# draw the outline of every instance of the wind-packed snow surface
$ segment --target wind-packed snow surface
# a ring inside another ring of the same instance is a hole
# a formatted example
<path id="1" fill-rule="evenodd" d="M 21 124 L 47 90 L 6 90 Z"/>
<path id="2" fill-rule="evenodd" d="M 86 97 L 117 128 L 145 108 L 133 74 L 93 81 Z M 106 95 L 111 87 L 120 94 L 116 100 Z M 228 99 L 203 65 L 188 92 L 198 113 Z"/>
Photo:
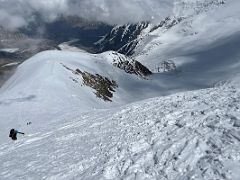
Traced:
<path id="1" fill-rule="evenodd" d="M 193 179 L 206 180 L 217 180 L 221 179 L 234 180 L 240 180 L 240 98 L 239 73 L 240 58 L 239 39 L 240 16 L 239 10 L 240 4 L 238 0 L 202 0 L 198 1 L 180 0 L 175 2 L 174 16 L 166 18 L 160 25 L 149 25 L 137 39 L 137 44 L 131 57 L 127 57 L 118 53 L 111 51 L 100 54 L 90 54 L 64 43 L 58 47 L 64 51 L 47 51 L 36 55 L 19 66 L 16 72 L 0 90 L 0 179 L 59 179 L 113 179 L 140 180 L 144 179 L 183 180 Z M 18 135 L 18 140 L 14 142 L 9 139 L 8 134 L 11 128 L 25 132 L 24 136 Z M 146 67 L 152 71 L 151 76 Z M 142 66 L 140 62 L 147 67 Z"/>
<path id="2" fill-rule="evenodd" d="M 0 162 L 0 174 L 3 179 L 123 179 L 169 179 L 173 180 L 192 179 L 225 179 L 238 180 L 240 176 L 239 172 L 240 164 L 240 152 L 239 148 L 240 142 L 240 92 L 232 86 L 227 85 L 209 89 L 177 94 L 161 98 L 150 99 L 123 107 L 110 110 L 98 110 L 87 113 L 81 113 L 77 110 L 56 114 L 49 120 L 41 128 L 35 124 L 24 128 L 27 134 L 15 142 L 6 142 L 1 145 Z"/>

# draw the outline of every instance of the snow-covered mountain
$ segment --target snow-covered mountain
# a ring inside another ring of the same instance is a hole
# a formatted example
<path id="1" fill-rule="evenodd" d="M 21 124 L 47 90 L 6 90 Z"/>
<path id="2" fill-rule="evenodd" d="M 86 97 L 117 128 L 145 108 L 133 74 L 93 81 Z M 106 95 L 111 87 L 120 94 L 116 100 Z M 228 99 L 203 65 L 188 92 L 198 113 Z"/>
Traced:
<path id="1" fill-rule="evenodd" d="M 134 56 L 139 56 L 138 58 L 143 60 L 148 59 L 148 61 L 154 61 L 157 63 L 155 55 L 159 58 L 171 59 L 172 58 L 181 58 L 186 54 L 197 54 L 197 51 L 204 51 L 205 47 L 209 49 L 213 47 L 220 46 L 227 42 L 223 41 L 233 36 L 237 36 L 239 23 L 239 16 L 238 1 L 234 1 L 223 3 L 226 1 L 181 1 L 180 5 L 176 4 L 176 8 L 181 10 L 174 10 L 174 16 L 168 18 L 164 21 L 160 23 L 160 26 L 154 27 L 146 36 L 139 39 L 138 46 L 136 47 Z M 149 58 L 142 58 L 142 56 L 146 56 Z"/>
<path id="2" fill-rule="evenodd" d="M 101 23 L 95 22 L 90 22 L 73 16 L 62 18 L 57 19 L 52 22 L 45 22 L 39 14 L 34 15 L 35 21 L 30 23 L 28 26 L 15 30 L 10 31 L 5 29 L 0 25 L 0 87 L 2 86 L 2 82 L 9 78 L 9 74 L 12 74 L 16 67 L 9 68 L 5 68 L 7 64 L 12 63 L 20 63 L 38 53 L 44 51 L 49 50 L 58 49 L 58 45 L 65 42 L 71 42 L 71 45 L 92 52 L 97 52 L 97 48 L 94 43 L 107 33 L 112 26 Z"/>
<path id="3" fill-rule="evenodd" d="M 192 22 L 198 15 L 202 16 L 203 14 L 216 9 L 225 5 L 227 1 L 225 0 L 182 0 L 175 0 L 174 5 L 172 16 L 168 16 L 164 19 L 160 21 L 155 20 L 153 23 L 147 22 L 141 22 L 134 24 L 118 25 L 111 30 L 108 34 L 96 43 L 99 47 L 101 51 L 114 50 L 126 55 L 133 55 L 137 53 L 135 50 L 136 47 L 148 44 L 152 36 L 161 36 L 165 32 L 173 28 L 183 21 L 185 22 L 185 25 L 189 27 Z M 185 29 L 181 30 L 185 32 Z M 155 40 L 155 37 L 152 38 Z"/>
<path id="4" fill-rule="evenodd" d="M 1 128 L 0 175 L 4 179 L 135 179 L 148 179 L 181 180 L 185 179 L 238 180 L 240 176 L 238 171 L 240 167 L 240 121 L 239 117 L 240 109 L 240 70 L 240 31 L 240 0 L 176 0 L 172 15 L 156 22 L 117 26 L 97 44 L 106 50 L 117 50 L 93 54 L 73 46 L 73 41 L 62 43 L 53 51 L 45 51 L 34 56 L 22 63 L 17 69 L 15 73 L 4 85 L 0 90 L 0 124 Z M 18 141 L 13 142 L 9 140 L 8 134 L 11 127 L 26 132 L 25 136 L 18 135 Z M 5 49 L 5 52 L 12 53 L 14 49 L 10 51 Z"/>
<path id="5" fill-rule="evenodd" d="M 140 23 L 133 25 L 116 26 L 106 37 L 99 42 L 102 46 L 108 50 L 116 50 L 121 53 L 129 55 L 143 64 L 154 72 L 166 72 L 163 68 L 166 64 L 172 64 L 177 73 L 177 77 L 181 76 L 185 82 L 188 78 L 188 83 L 195 83 L 203 87 L 208 87 L 222 80 L 228 79 L 238 73 L 239 65 L 238 61 L 239 53 L 239 40 L 240 36 L 239 31 L 240 22 L 239 9 L 239 2 L 235 0 L 231 1 L 215 0 L 198 0 L 194 1 L 184 0 L 180 0 L 174 2 L 174 10 L 172 15 L 167 17 L 160 22 L 148 23 Z"/>
<path id="6" fill-rule="evenodd" d="M 96 43 L 97 46 L 101 52 L 107 51 L 110 50 L 118 51 L 120 53 L 127 55 L 132 55 L 133 53 L 133 51 L 138 42 L 137 39 L 144 31 L 147 31 L 148 33 L 147 27 L 148 29 L 149 23 L 147 22 L 140 22 L 136 24 L 131 24 L 119 25 L 115 27 L 105 36 L 97 42 Z"/>

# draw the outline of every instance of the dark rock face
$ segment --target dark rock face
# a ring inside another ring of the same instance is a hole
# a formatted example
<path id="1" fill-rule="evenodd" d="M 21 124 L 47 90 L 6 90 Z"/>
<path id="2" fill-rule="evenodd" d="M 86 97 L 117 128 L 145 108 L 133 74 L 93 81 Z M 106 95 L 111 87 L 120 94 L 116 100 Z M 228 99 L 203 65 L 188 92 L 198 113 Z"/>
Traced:
<path id="1" fill-rule="evenodd" d="M 83 79 L 84 85 L 88 86 L 96 90 L 95 94 L 96 94 L 97 97 L 102 99 L 105 101 L 112 101 L 111 98 L 113 98 L 113 92 L 115 92 L 115 90 L 114 89 L 118 87 L 116 82 L 107 78 L 108 77 L 104 77 L 98 74 L 94 75 L 87 72 L 82 72 L 82 71 L 78 69 L 75 71 L 79 74 L 81 74 Z"/>
<path id="2" fill-rule="evenodd" d="M 102 52 L 112 50 L 117 51 L 120 53 L 127 55 L 132 55 L 133 53 L 133 51 L 137 44 L 137 41 L 135 41 L 142 31 L 148 27 L 149 23 L 145 22 L 140 22 L 142 23 L 134 24 L 128 24 L 121 26 L 117 26 L 112 29 L 110 33 L 106 35 L 103 39 L 98 42 L 97 45 L 99 48 L 100 52 Z"/>
<path id="3" fill-rule="evenodd" d="M 114 62 L 114 66 L 115 66 L 123 70 L 127 73 L 129 74 L 133 74 L 141 76 L 147 76 L 152 74 L 152 73 L 149 69 L 144 66 L 139 62 L 134 60 L 130 61 L 126 60 L 128 61 L 122 61 L 115 63 Z"/>
<path id="4" fill-rule="evenodd" d="M 87 72 L 83 72 L 79 69 L 73 70 L 68 67 L 64 65 L 63 65 L 67 70 L 71 71 L 74 75 L 78 75 L 82 76 L 83 81 L 83 85 L 90 87 L 95 90 L 95 93 L 97 97 L 102 99 L 105 101 L 109 101 L 109 102 L 113 101 L 110 99 L 113 98 L 113 94 L 118 86 L 116 82 L 114 80 L 110 80 L 109 78 L 102 76 L 98 74 L 93 75 L 93 74 Z M 76 83 L 78 83 L 79 82 L 75 79 L 70 78 Z"/>
<path id="5" fill-rule="evenodd" d="M 130 74 L 134 74 L 143 77 L 147 76 L 152 74 L 152 72 L 146 67 L 139 62 L 135 60 L 128 58 L 125 57 L 117 54 L 118 53 L 113 54 L 116 56 L 113 62 L 113 64 L 114 66 L 119 68 L 123 70 L 127 73 Z"/>
<path id="6" fill-rule="evenodd" d="M 133 63 L 133 67 L 137 73 L 138 74 L 142 76 L 147 76 L 152 74 L 152 72 L 146 67 L 139 62 L 134 60 Z"/>

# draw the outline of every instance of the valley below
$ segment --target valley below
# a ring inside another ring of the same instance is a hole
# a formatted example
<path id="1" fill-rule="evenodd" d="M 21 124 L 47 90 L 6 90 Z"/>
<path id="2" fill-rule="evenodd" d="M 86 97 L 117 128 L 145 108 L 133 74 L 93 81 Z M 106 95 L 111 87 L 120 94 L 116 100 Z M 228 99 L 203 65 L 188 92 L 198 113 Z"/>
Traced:
<path id="1" fill-rule="evenodd" d="M 175 0 L 172 14 L 158 20 L 115 25 L 110 25 L 99 22 L 86 21 L 77 17 L 60 18 L 52 22 L 44 22 L 40 20 L 26 27 L 11 31 L 0 28 L 0 165 L 0 179 L 8 180 L 17 179 L 21 180 L 30 179 L 62 180 L 69 179 L 100 180 L 240 180 L 240 154 L 240 41 L 240 2 L 236 0 Z M 9 131 L 13 128 L 26 134 L 19 134 L 15 142 L 8 137 Z M 44 27 L 44 32 L 38 33 L 39 27 Z"/>

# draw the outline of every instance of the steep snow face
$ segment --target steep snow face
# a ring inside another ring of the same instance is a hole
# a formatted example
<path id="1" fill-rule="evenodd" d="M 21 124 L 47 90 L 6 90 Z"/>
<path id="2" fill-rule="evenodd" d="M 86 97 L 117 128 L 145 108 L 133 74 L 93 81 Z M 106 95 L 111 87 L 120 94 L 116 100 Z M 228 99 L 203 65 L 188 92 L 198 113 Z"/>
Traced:
<path id="1" fill-rule="evenodd" d="M 229 78 L 239 71 L 239 66 L 240 54 L 239 43 L 240 35 L 239 31 L 240 23 L 240 12 L 238 7 L 240 7 L 240 2 L 236 0 L 231 1 L 227 1 L 218 5 L 206 6 L 211 8 L 205 8 L 206 11 L 197 11 L 190 16 L 183 17 L 182 19 L 178 19 L 170 26 L 159 26 L 146 36 L 141 38 L 135 50 L 134 58 L 136 59 L 148 67 L 154 72 L 156 72 L 163 61 L 170 61 L 174 62 L 180 74 L 176 74 L 195 82 L 203 86 L 210 86 L 215 82 Z M 171 16 L 167 22 L 171 21 Z M 205 7 L 203 4 L 199 7 Z M 203 1 L 195 1 L 199 3 Z"/>
<path id="2" fill-rule="evenodd" d="M 58 108 L 64 105 L 70 108 L 75 105 L 80 105 L 79 108 L 83 110 L 90 107 L 94 107 L 94 104 L 98 102 L 88 86 L 84 85 L 84 81 L 83 76 L 77 72 L 86 72 L 93 75 L 101 74 L 101 76 L 112 80 L 122 72 L 120 69 L 114 68 L 110 61 L 105 60 L 111 54 L 92 55 L 85 52 L 47 51 L 37 55 L 23 63 L 18 69 L 14 76 L 5 84 L 1 90 L 1 97 L 8 99 L 12 99 L 21 97 L 24 99 L 30 97 L 36 100 L 43 100 L 45 104 Z M 103 105 L 100 99 L 99 104 Z M 117 75 L 114 77 L 114 72 Z"/>
<path id="3" fill-rule="evenodd" d="M 207 179 L 220 180 L 225 179 L 238 180 L 240 176 L 239 172 L 240 164 L 240 153 L 239 149 L 240 141 L 240 91 L 232 86 L 225 85 L 219 87 L 172 95 L 167 97 L 151 99 L 110 110 L 97 110 L 87 113 L 81 113 L 76 109 L 72 109 L 67 112 L 56 113 L 45 120 L 45 124 L 41 126 L 34 121 L 31 125 L 22 124 L 21 128 L 27 135 L 19 136 L 19 141 L 2 143 L 0 149 L 0 174 L 3 179 L 93 179 L 156 179 L 171 180 L 194 179 Z M 46 116 L 42 113 L 38 120 Z"/>
<path id="4" fill-rule="evenodd" d="M 8 129 L 12 127 L 19 127 L 22 123 L 26 123 L 31 120 L 38 123 L 40 126 L 47 121 L 51 121 L 51 114 L 68 112 L 69 109 L 77 109 L 81 112 L 113 107 L 125 104 L 131 102 L 159 95 L 165 92 L 163 84 L 159 84 L 157 78 L 153 77 L 149 81 L 147 75 L 152 74 L 148 69 L 136 61 L 114 52 L 107 52 L 100 54 L 90 54 L 86 52 L 70 52 L 73 50 L 68 46 L 68 51 L 47 51 L 36 55 L 23 63 L 18 67 L 16 72 L 6 84 L 0 89 L 0 101 L 1 127 L 6 127 L 6 129 L 0 132 L 1 135 L 8 133 Z M 10 111 L 14 108 L 14 113 Z"/>

